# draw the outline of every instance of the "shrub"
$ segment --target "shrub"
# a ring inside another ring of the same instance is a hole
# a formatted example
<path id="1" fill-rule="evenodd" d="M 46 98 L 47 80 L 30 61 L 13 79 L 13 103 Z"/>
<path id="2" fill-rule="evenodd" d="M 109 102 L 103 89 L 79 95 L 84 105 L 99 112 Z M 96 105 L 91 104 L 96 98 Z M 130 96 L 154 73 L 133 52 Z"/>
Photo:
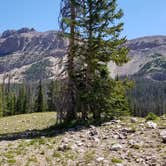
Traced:
<path id="1" fill-rule="evenodd" d="M 112 160 L 112 163 L 122 163 L 122 160 L 117 158 L 112 158 L 111 162 Z"/>
<path id="2" fill-rule="evenodd" d="M 148 121 L 151 120 L 155 120 L 159 117 L 157 115 L 151 112 L 150 111 L 146 117 L 147 122 Z"/>

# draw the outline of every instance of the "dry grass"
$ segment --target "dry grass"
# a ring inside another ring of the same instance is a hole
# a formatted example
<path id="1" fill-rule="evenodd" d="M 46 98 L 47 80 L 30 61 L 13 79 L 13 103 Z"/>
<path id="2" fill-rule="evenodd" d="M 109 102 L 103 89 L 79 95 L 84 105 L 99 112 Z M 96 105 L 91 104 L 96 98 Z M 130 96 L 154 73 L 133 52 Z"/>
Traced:
<path id="1" fill-rule="evenodd" d="M 35 113 L 29 114 L 19 115 L 8 117 L 0 118 L 0 134 L 14 133 L 18 132 L 22 132 L 28 130 L 41 129 L 48 128 L 50 126 L 54 125 L 56 120 L 56 113 L 54 112 L 46 112 L 42 113 Z"/>

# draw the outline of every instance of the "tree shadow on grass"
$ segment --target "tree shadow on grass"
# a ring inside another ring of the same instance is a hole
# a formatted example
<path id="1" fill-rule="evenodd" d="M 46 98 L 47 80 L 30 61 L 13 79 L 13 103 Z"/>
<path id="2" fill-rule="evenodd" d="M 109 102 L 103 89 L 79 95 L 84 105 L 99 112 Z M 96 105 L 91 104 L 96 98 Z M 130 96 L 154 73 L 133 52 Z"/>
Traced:
<path id="1" fill-rule="evenodd" d="M 32 139 L 44 137 L 53 137 L 64 134 L 66 132 L 76 132 L 80 131 L 84 129 L 88 129 L 92 124 L 95 125 L 101 125 L 91 122 L 93 123 L 89 123 L 81 124 L 75 123 L 70 126 L 71 125 L 66 126 L 62 125 L 54 125 L 44 129 L 38 130 L 36 129 L 32 130 L 28 130 L 21 132 L 12 133 L 0 134 L 0 141 L 12 141 L 22 139 Z"/>

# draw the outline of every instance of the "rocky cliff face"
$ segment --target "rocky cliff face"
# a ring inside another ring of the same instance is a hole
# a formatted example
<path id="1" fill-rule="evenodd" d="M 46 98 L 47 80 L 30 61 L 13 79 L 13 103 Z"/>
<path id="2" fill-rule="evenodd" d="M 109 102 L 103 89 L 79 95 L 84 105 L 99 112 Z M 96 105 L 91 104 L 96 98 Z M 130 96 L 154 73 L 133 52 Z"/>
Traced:
<path id="1" fill-rule="evenodd" d="M 34 29 L 24 28 L 19 30 L 8 30 L 2 33 L 0 37 L 0 79 L 1 81 L 9 76 L 13 80 L 11 81 L 20 82 L 26 80 L 34 81 L 40 79 L 50 79 L 59 77 L 60 73 L 64 70 L 65 52 L 68 41 L 59 36 L 57 32 L 53 31 L 42 32 L 38 32 Z M 145 37 L 132 40 L 128 41 L 126 44 L 130 49 L 129 55 L 130 61 L 126 64 L 121 67 L 117 67 L 115 64 L 111 63 L 109 65 L 112 78 L 117 75 L 137 75 L 146 77 L 151 79 L 158 80 L 162 81 L 166 79 L 165 70 L 166 72 L 166 36 L 152 36 L 150 37 Z"/>
<path id="2" fill-rule="evenodd" d="M 31 80 L 42 79 L 48 78 L 57 77 L 59 73 L 64 69 L 62 63 L 64 60 L 64 55 L 67 43 L 68 42 L 61 37 L 54 31 L 43 32 L 43 33 L 35 31 L 34 29 L 23 28 L 19 30 L 8 30 L 2 33 L 0 40 L 0 79 L 1 79 L 8 75 L 15 81 L 22 81 L 25 79 Z"/>
<path id="3" fill-rule="evenodd" d="M 129 57 L 130 57 L 130 61 L 126 64 L 121 67 L 117 67 L 117 66 L 111 63 L 110 64 L 110 69 L 112 73 L 112 76 L 119 75 L 127 75 L 142 76 L 151 79 L 155 80 L 162 81 L 166 80 L 166 74 L 165 76 L 166 66 L 166 36 L 151 36 L 149 37 L 144 37 L 131 40 L 127 42 L 127 47 L 130 48 Z"/>

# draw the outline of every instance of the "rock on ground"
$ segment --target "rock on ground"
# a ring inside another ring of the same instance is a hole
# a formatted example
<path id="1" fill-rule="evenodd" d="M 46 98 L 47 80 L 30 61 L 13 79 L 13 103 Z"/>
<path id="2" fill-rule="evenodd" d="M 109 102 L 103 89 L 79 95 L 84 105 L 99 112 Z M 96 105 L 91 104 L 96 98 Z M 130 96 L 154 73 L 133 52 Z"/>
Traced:
<path id="1" fill-rule="evenodd" d="M 47 137 L 47 134 L 43 137 L 31 139 L 20 139 L 13 141 L 8 141 L 4 140 L 0 141 L 0 165 L 5 166 L 11 166 L 9 165 L 18 166 L 27 166 L 25 165 L 34 166 L 55 166 L 62 166 L 66 165 L 71 166 L 94 166 L 98 165 L 109 166 L 166 166 L 166 146 L 165 142 L 166 136 L 166 120 L 164 119 L 157 123 L 151 122 L 147 122 L 143 119 L 137 118 L 137 121 L 131 121 L 131 118 L 125 119 L 120 121 L 116 120 L 105 123 L 99 127 L 91 126 L 89 128 L 81 127 L 73 128 L 63 132 L 59 133 L 59 135 L 51 137 Z"/>

